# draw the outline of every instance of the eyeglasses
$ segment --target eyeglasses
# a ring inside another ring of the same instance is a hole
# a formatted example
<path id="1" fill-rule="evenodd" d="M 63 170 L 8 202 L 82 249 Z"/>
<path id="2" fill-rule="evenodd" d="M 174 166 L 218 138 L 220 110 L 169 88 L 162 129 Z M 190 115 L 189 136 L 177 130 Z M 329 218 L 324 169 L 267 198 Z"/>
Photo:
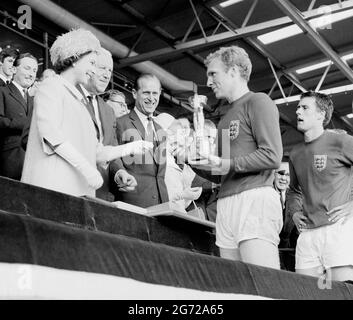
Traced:
<path id="1" fill-rule="evenodd" d="M 280 175 L 289 177 L 290 176 L 289 172 L 287 172 L 284 170 L 279 170 L 281 171 L 276 171 L 276 173 Z"/>
<path id="2" fill-rule="evenodd" d="M 123 102 L 119 101 L 113 100 L 110 99 L 109 101 L 116 103 L 122 106 L 127 106 L 127 104 Z"/>

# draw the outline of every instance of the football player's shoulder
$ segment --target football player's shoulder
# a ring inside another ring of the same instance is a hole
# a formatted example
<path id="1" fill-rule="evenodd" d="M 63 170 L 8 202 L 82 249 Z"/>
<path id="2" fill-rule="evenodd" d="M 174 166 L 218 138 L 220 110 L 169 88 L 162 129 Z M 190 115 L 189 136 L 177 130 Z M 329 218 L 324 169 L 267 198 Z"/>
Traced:
<path id="1" fill-rule="evenodd" d="M 261 108 L 263 111 L 264 107 L 266 109 L 277 109 L 275 104 L 273 100 L 266 94 L 261 92 L 255 92 L 257 93 L 252 93 L 249 98 L 249 103 L 252 108 Z"/>

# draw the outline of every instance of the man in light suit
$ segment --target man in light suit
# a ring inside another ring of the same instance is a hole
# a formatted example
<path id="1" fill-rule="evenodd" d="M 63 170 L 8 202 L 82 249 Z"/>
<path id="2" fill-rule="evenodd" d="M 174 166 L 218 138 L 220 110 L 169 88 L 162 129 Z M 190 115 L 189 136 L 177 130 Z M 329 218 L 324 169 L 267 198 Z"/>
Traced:
<path id="1" fill-rule="evenodd" d="M 10 83 L 12 80 L 14 72 L 13 64 L 19 54 L 18 50 L 13 48 L 4 48 L 0 53 L 0 87 L 4 86 Z"/>
<path id="2" fill-rule="evenodd" d="M 169 201 L 167 190 L 164 180 L 165 176 L 166 164 L 165 142 L 166 134 L 162 127 L 155 122 L 153 118 L 153 114 L 158 105 L 161 92 L 161 85 L 159 79 L 155 76 L 151 74 L 143 74 L 136 81 L 135 88 L 132 93 L 135 100 L 135 108 L 128 114 L 123 116 L 117 120 L 117 137 L 120 145 L 135 140 L 144 140 L 153 142 L 155 146 L 154 150 L 148 153 L 144 156 L 125 157 L 114 161 L 110 163 L 110 181 L 115 181 L 117 184 L 112 186 L 115 199 L 145 208 Z M 130 185 L 134 182 L 131 176 L 136 179 L 137 185 L 135 189 L 130 189 Z"/>
<path id="3" fill-rule="evenodd" d="M 31 119 L 33 104 L 33 99 L 28 94 L 27 90 L 32 85 L 36 78 L 36 74 L 38 69 L 38 60 L 29 53 L 25 53 L 18 56 L 14 63 L 15 74 L 12 82 L 6 86 L 0 88 L 0 175 L 14 179 L 20 180 L 21 176 L 25 152 L 21 146 L 21 137 L 23 130 Z"/>
<path id="4" fill-rule="evenodd" d="M 113 61 L 111 53 L 102 47 L 98 53 L 96 73 L 92 76 L 85 87 L 80 87 L 81 91 L 86 99 L 86 103 L 85 103 L 90 114 L 96 129 L 98 140 L 104 145 L 110 145 L 114 146 L 118 145 L 115 129 L 116 123 L 115 116 L 113 110 L 99 95 L 104 93 L 111 79 L 113 68 Z M 109 201 L 113 201 L 114 197 L 109 191 L 109 173 L 107 168 L 97 167 L 103 177 L 104 183 L 102 187 L 96 191 L 96 197 Z"/>

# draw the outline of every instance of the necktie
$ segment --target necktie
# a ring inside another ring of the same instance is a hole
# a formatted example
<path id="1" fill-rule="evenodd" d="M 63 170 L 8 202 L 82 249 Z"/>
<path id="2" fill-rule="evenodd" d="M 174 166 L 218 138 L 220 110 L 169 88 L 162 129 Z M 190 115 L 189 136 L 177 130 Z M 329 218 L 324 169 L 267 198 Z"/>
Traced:
<path id="1" fill-rule="evenodd" d="M 91 115 L 92 119 L 96 119 L 94 110 L 93 101 L 93 97 L 90 95 L 87 96 L 88 102 L 87 107 L 89 112 Z M 98 141 L 100 140 L 100 135 L 98 126 L 96 122 L 96 121 L 93 120 L 96 131 L 96 133 Z"/>
<path id="2" fill-rule="evenodd" d="M 26 112 L 28 112 L 28 93 L 27 89 L 23 89 L 23 94 L 24 92 L 23 97 L 25 102 L 26 108 Z"/>
<path id="3" fill-rule="evenodd" d="M 146 137 L 146 141 L 149 141 L 153 143 L 155 142 L 154 136 L 153 123 L 152 117 L 148 116 L 150 117 L 147 117 L 148 121 L 147 128 Z"/>
<path id="4" fill-rule="evenodd" d="M 26 103 L 27 105 L 28 98 L 28 94 L 27 89 L 23 89 L 23 96 Z"/>
<path id="5" fill-rule="evenodd" d="M 87 106 L 89 111 L 91 115 L 92 116 L 94 117 L 95 116 L 93 102 L 93 97 L 90 95 L 87 96 L 88 102 Z"/>

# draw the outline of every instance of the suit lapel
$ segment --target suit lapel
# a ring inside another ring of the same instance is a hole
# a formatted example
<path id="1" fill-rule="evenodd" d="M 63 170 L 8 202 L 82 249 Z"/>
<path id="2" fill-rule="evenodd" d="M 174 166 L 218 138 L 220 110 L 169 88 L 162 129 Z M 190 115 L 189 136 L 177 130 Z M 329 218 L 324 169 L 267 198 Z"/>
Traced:
<path id="1" fill-rule="evenodd" d="M 83 101 L 86 108 L 90 115 L 96 129 L 99 133 L 99 128 L 94 112 L 93 108 L 90 108 L 89 105 L 90 103 L 87 98 L 85 94 L 80 85 L 75 86 L 82 95 Z"/>
<path id="2" fill-rule="evenodd" d="M 132 110 L 129 115 L 132 123 L 135 128 L 136 128 L 140 135 L 143 140 L 146 141 L 146 131 L 140 119 L 134 110 Z M 154 157 L 156 156 L 154 150 L 152 149 L 153 150 L 149 150 L 149 152 L 154 161 L 158 164 L 158 158 Z"/>
<path id="3" fill-rule="evenodd" d="M 28 110 L 28 114 L 31 118 L 33 111 L 34 97 L 32 96 L 28 96 L 28 105 L 27 103 Z"/>
<path id="4" fill-rule="evenodd" d="M 132 125 L 136 128 L 140 135 L 143 140 L 145 140 L 146 136 L 145 128 L 144 127 L 141 121 L 138 116 L 134 110 L 132 110 L 129 115 Z"/>
<path id="5" fill-rule="evenodd" d="M 107 107 L 108 107 L 104 101 L 100 96 L 97 96 L 98 109 L 101 122 L 102 129 L 103 135 L 103 144 L 105 145 L 107 142 L 110 136 L 111 130 L 113 130 L 113 125 L 112 118 L 111 120 L 109 114 L 107 111 Z"/>
<path id="6" fill-rule="evenodd" d="M 20 104 L 24 109 L 27 115 L 28 111 L 27 105 L 21 93 L 14 84 L 10 83 L 8 86 L 9 92 L 12 97 L 17 101 L 20 103 Z"/>
<path id="7" fill-rule="evenodd" d="M 166 151 L 166 133 L 159 124 L 154 121 L 154 125 L 157 137 L 158 145 L 156 149 L 154 154 L 154 158 L 157 164 L 159 164 L 158 169 L 158 171 L 162 170 L 164 166 L 163 165 L 163 161 L 165 164 L 166 160 L 166 154 L 162 154 L 167 152 Z"/>

